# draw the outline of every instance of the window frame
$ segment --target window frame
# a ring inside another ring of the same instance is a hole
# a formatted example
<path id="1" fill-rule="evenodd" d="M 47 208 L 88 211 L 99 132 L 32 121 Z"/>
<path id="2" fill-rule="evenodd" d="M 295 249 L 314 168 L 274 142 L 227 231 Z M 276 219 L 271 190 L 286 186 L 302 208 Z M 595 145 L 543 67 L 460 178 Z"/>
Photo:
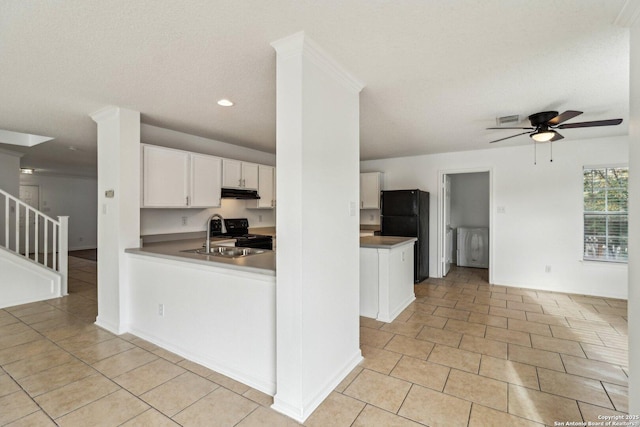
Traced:
<path id="1" fill-rule="evenodd" d="M 583 165 L 581 172 L 581 225 L 581 260 L 584 262 L 589 262 L 628 265 L 628 251 L 626 259 L 622 259 L 598 257 L 590 257 L 586 256 L 585 243 L 586 236 L 585 231 L 585 217 L 588 215 L 601 215 L 606 218 L 613 216 L 626 216 L 628 225 L 628 217 L 629 213 L 628 204 L 624 212 L 608 211 L 601 212 L 586 211 L 584 189 L 585 191 L 584 178 L 584 174 L 586 170 L 601 169 L 616 169 L 625 168 L 629 173 L 629 164 L 611 164 L 589 165 Z M 629 235 L 628 230 L 625 236 L 627 243 L 627 252 Z M 614 189 L 620 187 L 609 187 L 607 182 L 606 190 L 608 194 L 609 188 Z M 605 237 L 609 239 L 609 233 L 607 229 Z M 627 196 L 628 194 L 628 179 L 627 181 Z"/>

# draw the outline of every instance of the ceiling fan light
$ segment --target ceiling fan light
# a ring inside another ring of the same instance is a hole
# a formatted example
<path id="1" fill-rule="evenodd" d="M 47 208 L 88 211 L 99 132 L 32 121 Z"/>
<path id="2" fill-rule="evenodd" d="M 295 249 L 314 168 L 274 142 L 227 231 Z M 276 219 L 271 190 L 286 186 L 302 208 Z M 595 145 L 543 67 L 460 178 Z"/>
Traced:
<path id="1" fill-rule="evenodd" d="M 545 131 L 539 131 L 532 134 L 529 136 L 537 142 L 545 142 L 549 141 L 556 136 L 556 132 L 552 130 L 547 130 Z"/>

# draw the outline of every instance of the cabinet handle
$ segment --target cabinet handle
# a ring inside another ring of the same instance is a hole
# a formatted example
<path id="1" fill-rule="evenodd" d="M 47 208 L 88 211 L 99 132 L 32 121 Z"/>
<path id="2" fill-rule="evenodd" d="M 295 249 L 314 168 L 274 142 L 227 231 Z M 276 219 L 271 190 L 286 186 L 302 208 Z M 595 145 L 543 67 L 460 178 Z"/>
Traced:
<path id="1" fill-rule="evenodd" d="M 239 179 L 239 183 L 238 186 L 241 187 L 242 187 L 242 179 Z"/>
<path id="2" fill-rule="evenodd" d="M 189 196 L 186 196 L 186 204 L 188 207 L 189 203 Z"/>
<path id="3" fill-rule="evenodd" d="M 362 200 L 361 202 L 361 208 L 365 207 L 364 206 L 364 202 Z"/>

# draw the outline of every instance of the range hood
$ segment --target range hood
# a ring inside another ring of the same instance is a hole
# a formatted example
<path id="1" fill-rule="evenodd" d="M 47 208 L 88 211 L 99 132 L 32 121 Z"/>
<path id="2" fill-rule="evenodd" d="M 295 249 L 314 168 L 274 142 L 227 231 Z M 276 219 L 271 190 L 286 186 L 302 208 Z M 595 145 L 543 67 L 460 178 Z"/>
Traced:
<path id="1" fill-rule="evenodd" d="M 234 189 L 230 188 L 222 188 L 221 193 L 221 198 L 244 199 L 261 199 L 256 190 Z"/>

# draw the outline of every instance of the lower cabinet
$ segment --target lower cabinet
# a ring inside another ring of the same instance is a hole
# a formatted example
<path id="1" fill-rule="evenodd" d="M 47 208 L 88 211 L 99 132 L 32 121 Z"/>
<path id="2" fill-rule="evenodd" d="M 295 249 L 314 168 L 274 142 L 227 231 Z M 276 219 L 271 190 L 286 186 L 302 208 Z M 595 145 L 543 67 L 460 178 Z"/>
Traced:
<path id="1" fill-rule="evenodd" d="M 414 253 L 412 241 L 404 245 L 391 247 L 360 247 L 360 315 L 385 322 L 391 322 L 415 299 L 413 273 Z"/>

